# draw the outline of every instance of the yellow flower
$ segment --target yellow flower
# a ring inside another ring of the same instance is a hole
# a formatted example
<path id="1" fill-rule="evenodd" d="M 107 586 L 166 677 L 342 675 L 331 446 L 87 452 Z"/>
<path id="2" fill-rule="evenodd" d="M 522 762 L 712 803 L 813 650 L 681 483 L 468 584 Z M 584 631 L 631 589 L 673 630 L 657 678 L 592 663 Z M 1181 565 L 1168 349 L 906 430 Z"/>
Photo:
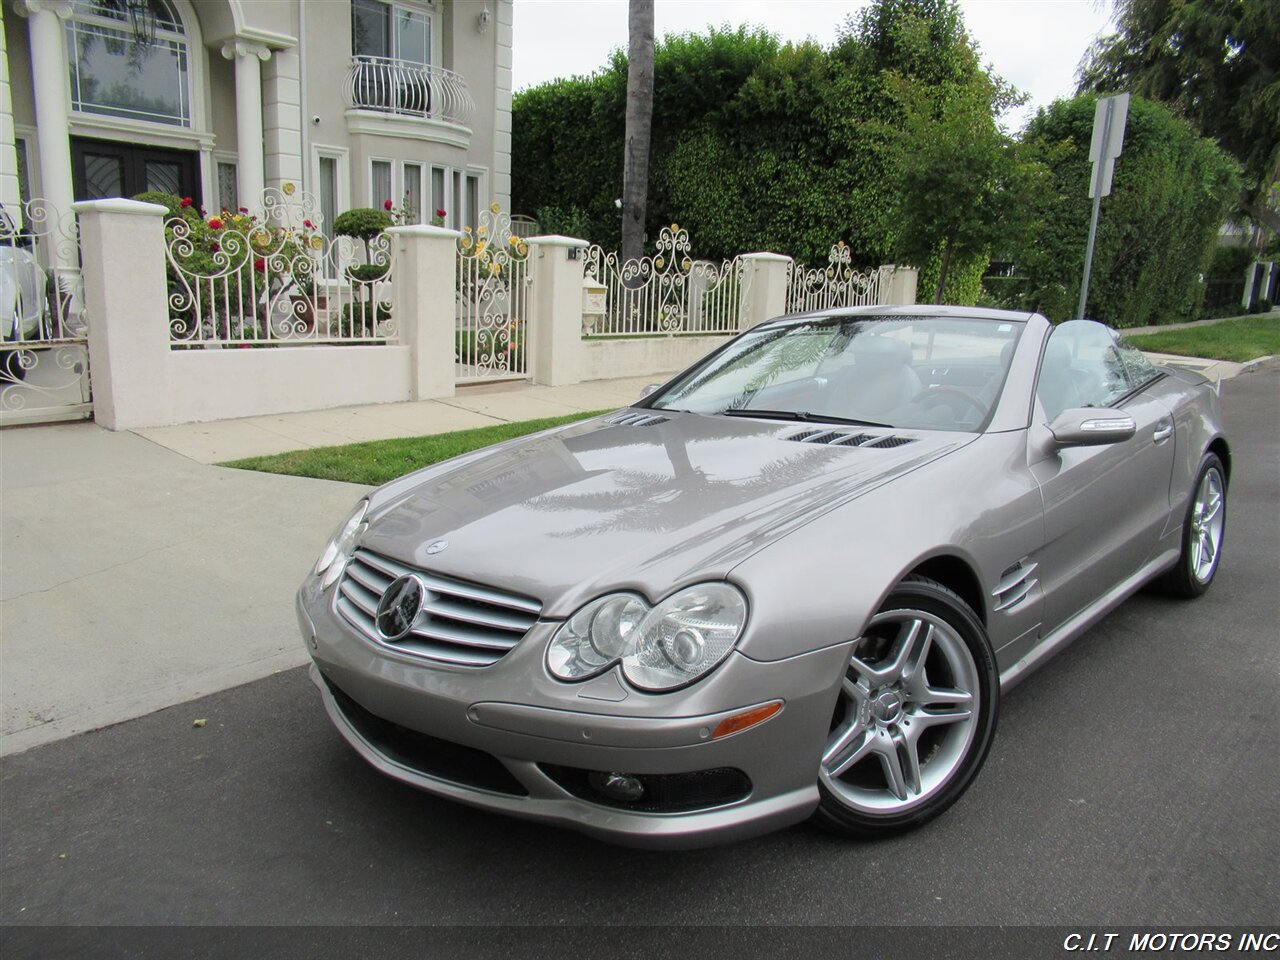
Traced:
<path id="1" fill-rule="evenodd" d="M 490 262 L 489 267 L 489 271 L 490 275 L 495 275 L 499 273 L 501 269 L 500 265 L 496 262 Z"/>
<path id="2" fill-rule="evenodd" d="M 665 265 L 664 258 L 660 257 L 656 257 L 654 262 L 656 267 L 660 269 Z"/>
<path id="3" fill-rule="evenodd" d="M 500 206 L 495 200 L 490 206 L 490 210 L 495 214 L 500 212 Z"/>
<path id="4" fill-rule="evenodd" d="M 487 246 L 486 242 L 482 241 L 476 244 L 475 251 L 477 255 L 481 254 L 485 250 Z"/>
<path id="5" fill-rule="evenodd" d="M 292 182 L 285 182 L 282 186 L 282 190 L 285 195 L 291 196 L 295 193 L 296 187 Z"/>
<path id="6" fill-rule="evenodd" d="M 521 240 L 516 247 L 516 252 L 521 256 L 527 255 L 527 245 Z"/>
<path id="7" fill-rule="evenodd" d="M 483 226 L 480 226 L 477 231 L 477 234 L 482 236 L 487 234 L 487 227 Z"/>
<path id="8" fill-rule="evenodd" d="M 323 249 L 324 241 L 322 237 L 318 234 L 312 236 L 310 240 L 310 245 L 314 250 L 319 251 Z"/>
<path id="9" fill-rule="evenodd" d="M 691 267 L 691 261 L 689 258 L 685 258 L 682 262 L 681 266 L 683 270 L 688 271 Z"/>

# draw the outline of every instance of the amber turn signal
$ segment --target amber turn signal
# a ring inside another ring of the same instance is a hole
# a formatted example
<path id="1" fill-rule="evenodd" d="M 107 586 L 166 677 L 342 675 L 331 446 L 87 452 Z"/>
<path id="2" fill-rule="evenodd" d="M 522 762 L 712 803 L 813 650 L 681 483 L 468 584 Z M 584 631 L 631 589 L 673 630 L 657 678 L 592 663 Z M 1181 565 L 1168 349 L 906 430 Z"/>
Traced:
<path id="1" fill-rule="evenodd" d="M 712 739 L 718 739 L 742 731 L 765 721 L 780 712 L 783 706 L 783 701 L 775 701 L 758 706 L 726 718 L 719 723 L 712 735 Z"/>

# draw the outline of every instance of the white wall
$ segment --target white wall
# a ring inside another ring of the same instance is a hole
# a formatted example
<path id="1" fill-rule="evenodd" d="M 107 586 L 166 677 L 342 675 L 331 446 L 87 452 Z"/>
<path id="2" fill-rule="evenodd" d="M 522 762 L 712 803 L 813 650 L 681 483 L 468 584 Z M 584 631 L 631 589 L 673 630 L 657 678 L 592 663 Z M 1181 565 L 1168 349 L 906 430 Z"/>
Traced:
<path id="1" fill-rule="evenodd" d="M 681 336 L 625 339 L 588 338 L 582 341 L 580 379 L 584 381 L 654 375 L 678 371 L 697 361 L 727 341 L 729 336 Z"/>

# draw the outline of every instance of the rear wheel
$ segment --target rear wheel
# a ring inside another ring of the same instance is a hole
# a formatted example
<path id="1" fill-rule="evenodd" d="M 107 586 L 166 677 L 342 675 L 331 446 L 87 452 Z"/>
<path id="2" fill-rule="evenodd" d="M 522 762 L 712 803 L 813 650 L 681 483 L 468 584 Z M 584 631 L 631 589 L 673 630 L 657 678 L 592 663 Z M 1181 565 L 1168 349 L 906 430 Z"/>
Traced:
<path id="1" fill-rule="evenodd" d="M 1203 594 L 1212 582 L 1217 570 L 1225 537 L 1226 488 L 1225 469 L 1217 454 L 1209 453 L 1202 460 L 1183 527 L 1181 552 L 1177 564 L 1157 583 L 1167 594 L 1183 598 L 1194 598 Z"/>
<path id="2" fill-rule="evenodd" d="M 967 789 L 984 761 L 995 731 L 999 684 L 994 658 L 982 622 L 956 594 L 932 580 L 912 577 L 897 586 L 853 648 L 819 767 L 820 804 L 813 818 L 820 825 L 847 835 L 875 836 L 914 828 L 940 814 Z"/>

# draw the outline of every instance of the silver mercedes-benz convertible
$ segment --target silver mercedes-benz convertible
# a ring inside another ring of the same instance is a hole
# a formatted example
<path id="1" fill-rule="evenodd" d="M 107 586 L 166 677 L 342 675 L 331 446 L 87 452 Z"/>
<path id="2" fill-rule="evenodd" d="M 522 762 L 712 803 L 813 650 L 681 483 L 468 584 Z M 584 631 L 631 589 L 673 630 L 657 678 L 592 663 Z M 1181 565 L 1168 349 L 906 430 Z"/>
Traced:
<path id="1" fill-rule="evenodd" d="M 641 846 L 690 846 L 741 838 L 810 818 L 842 834 L 879 835 L 914 827 L 941 813 L 973 782 L 993 741 L 1000 695 L 1142 586 L 1155 582 L 1175 597 L 1196 597 L 1210 586 L 1222 553 L 1230 459 L 1215 387 L 1193 372 L 1155 366 L 1106 327 L 1087 320 L 1052 325 L 1038 314 L 915 306 L 846 309 L 782 318 L 751 328 L 627 409 L 488 448 L 413 473 L 373 491 L 339 528 L 297 596 L 298 617 L 327 714 L 353 748 L 381 772 L 436 795 Z"/>

